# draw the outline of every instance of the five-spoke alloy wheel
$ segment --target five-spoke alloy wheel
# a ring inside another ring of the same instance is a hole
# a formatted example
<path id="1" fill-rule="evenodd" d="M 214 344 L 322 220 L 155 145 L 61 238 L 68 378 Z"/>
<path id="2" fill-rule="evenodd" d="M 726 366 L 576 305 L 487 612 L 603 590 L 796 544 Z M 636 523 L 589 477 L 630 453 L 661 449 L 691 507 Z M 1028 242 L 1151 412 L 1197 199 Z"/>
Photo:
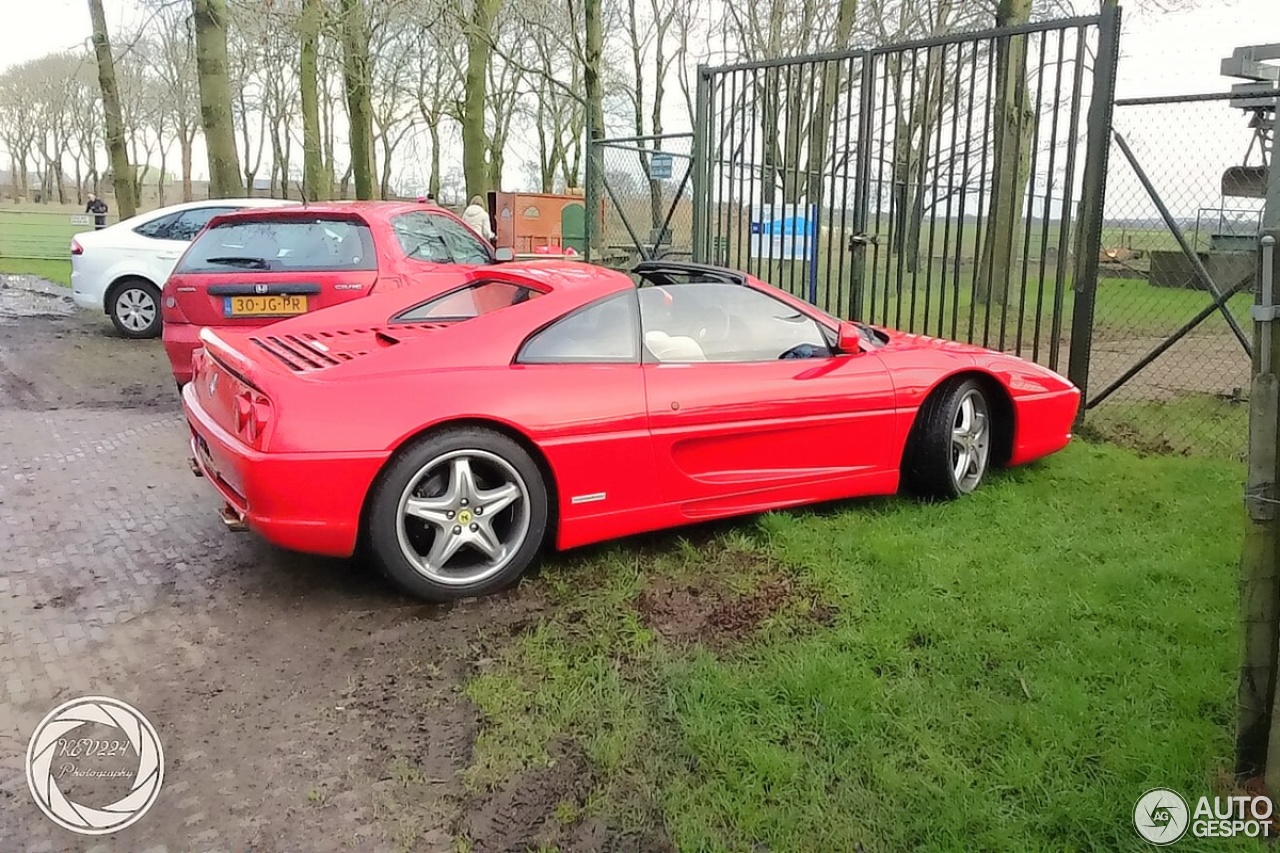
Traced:
<path id="1" fill-rule="evenodd" d="M 904 487 L 927 499 L 950 499 L 971 493 L 981 485 L 991 465 L 993 445 L 992 412 L 985 388 L 975 379 L 964 379 L 944 386 L 931 394 L 919 412 L 907 449 L 903 469 Z"/>
<path id="2" fill-rule="evenodd" d="M 412 595 L 438 601 L 485 594 L 502 588 L 519 576 L 537 554 L 548 524 L 548 495 L 540 470 L 525 449 L 501 433 L 472 428 L 446 430 L 420 440 L 399 455 L 377 483 L 368 514 L 368 541 L 385 574 Z"/>

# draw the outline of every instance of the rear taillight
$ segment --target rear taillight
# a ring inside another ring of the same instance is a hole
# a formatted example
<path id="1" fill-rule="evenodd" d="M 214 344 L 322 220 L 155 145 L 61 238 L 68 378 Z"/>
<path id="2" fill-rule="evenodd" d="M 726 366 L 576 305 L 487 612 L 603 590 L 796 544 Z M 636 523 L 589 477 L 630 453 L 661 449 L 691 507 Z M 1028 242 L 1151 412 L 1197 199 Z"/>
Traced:
<path id="1" fill-rule="evenodd" d="M 271 417 L 271 406 L 267 398 L 253 388 L 244 388 L 235 395 L 235 425 L 238 436 L 252 447 L 261 448 Z"/>
<path id="2" fill-rule="evenodd" d="M 70 251 L 71 255 L 76 256 L 82 255 L 84 250 L 77 240 L 73 239 L 70 245 Z"/>

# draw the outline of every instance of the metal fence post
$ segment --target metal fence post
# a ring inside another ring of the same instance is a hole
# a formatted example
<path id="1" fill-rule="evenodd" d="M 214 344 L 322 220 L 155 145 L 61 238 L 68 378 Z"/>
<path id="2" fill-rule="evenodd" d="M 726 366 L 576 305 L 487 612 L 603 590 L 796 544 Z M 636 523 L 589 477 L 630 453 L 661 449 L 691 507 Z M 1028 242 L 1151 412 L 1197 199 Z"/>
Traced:
<path id="1" fill-rule="evenodd" d="M 594 246 L 601 236 L 599 232 L 601 223 L 600 195 L 596 181 L 597 171 L 595 160 L 599 148 L 596 143 L 591 111 L 587 109 L 585 149 L 586 157 L 584 167 L 585 195 L 585 235 L 585 261 L 593 262 Z"/>
<path id="2" fill-rule="evenodd" d="M 849 240 L 850 262 L 850 282 L 849 315 L 851 319 L 862 319 L 867 244 L 876 237 L 867 233 L 869 226 L 870 190 L 872 167 L 875 101 L 874 97 L 878 55 L 868 52 L 863 54 L 860 81 L 858 135 L 856 145 L 854 207 L 852 214 L 852 234 Z"/>
<path id="3" fill-rule="evenodd" d="M 710 143 L 708 135 L 711 103 L 711 76 L 707 66 L 701 64 L 697 70 L 696 101 L 693 145 L 691 150 L 692 160 L 693 230 L 691 250 L 693 262 L 708 262 L 708 252 L 707 239 L 710 221 L 709 172 Z"/>
<path id="4" fill-rule="evenodd" d="M 1100 250 L 1102 235 L 1107 169 L 1117 67 L 1119 54 L 1120 7 L 1113 3 L 1106 3 L 1099 18 L 1099 37 L 1087 124 L 1087 137 L 1078 228 L 1079 239 L 1075 241 L 1072 285 L 1075 292 L 1067 376 L 1081 391 L 1081 402 L 1078 419 L 1083 417 L 1087 393 Z"/>

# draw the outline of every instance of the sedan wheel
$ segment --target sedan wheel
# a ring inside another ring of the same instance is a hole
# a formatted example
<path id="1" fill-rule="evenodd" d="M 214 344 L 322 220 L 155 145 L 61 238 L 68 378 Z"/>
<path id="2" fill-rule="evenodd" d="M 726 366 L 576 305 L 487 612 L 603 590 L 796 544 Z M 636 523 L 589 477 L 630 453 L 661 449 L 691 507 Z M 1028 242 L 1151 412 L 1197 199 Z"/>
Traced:
<path id="1" fill-rule="evenodd" d="M 992 430 L 991 407 L 983 387 L 975 380 L 964 380 L 936 390 L 920 409 L 907 448 L 903 469 L 903 483 L 906 488 L 922 497 L 930 499 L 950 499 L 971 493 L 980 486 L 990 466 L 992 450 Z"/>
<path id="2" fill-rule="evenodd" d="M 140 339 L 156 337 L 160 332 L 161 325 L 160 302 L 159 292 L 151 283 L 135 280 L 127 283 L 117 289 L 112 296 L 109 312 L 110 317 L 117 330 L 127 338 Z"/>
<path id="3" fill-rule="evenodd" d="M 369 536 L 375 555 L 387 575 L 409 593 L 431 600 L 444 600 L 493 592 L 518 577 L 533 559 L 541 545 L 547 521 L 547 495 L 538 467 L 520 446 L 504 436 L 484 430 L 454 430 L 428 437 L 401 455 L 379 482 L 369 512 Z"/>

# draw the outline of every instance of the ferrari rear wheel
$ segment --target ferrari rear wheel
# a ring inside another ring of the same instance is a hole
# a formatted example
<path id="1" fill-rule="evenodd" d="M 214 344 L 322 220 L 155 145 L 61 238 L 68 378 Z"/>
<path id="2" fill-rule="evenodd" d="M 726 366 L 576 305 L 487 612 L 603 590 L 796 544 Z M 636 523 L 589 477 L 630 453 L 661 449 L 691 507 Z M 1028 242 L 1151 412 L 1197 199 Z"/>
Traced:
<path id="1" fill-rule="evenodd" d="M 990 466 L 992 446 L 991 408 L 981 383 L 970 379 L 946 386 L 930 396 L 920 410 L 912 436 L 904 472 L 905 486 L 923 498 L 945 500 L 969 494 L 980 486 Z"/>
<path id="2" fill-rule="evenodd" d="M 368 517 L 369 544 L 386 575 L 406 592 L 426 600 L 442 601 L 492 593 L 512 583 L 531 563 L 543 542 L 548 518 L 548 494 L 537 464 L 519 444 L 494 431 L 468 428 L 442 431 L 418 441 L 399 456 L 376 486 Z"/>

